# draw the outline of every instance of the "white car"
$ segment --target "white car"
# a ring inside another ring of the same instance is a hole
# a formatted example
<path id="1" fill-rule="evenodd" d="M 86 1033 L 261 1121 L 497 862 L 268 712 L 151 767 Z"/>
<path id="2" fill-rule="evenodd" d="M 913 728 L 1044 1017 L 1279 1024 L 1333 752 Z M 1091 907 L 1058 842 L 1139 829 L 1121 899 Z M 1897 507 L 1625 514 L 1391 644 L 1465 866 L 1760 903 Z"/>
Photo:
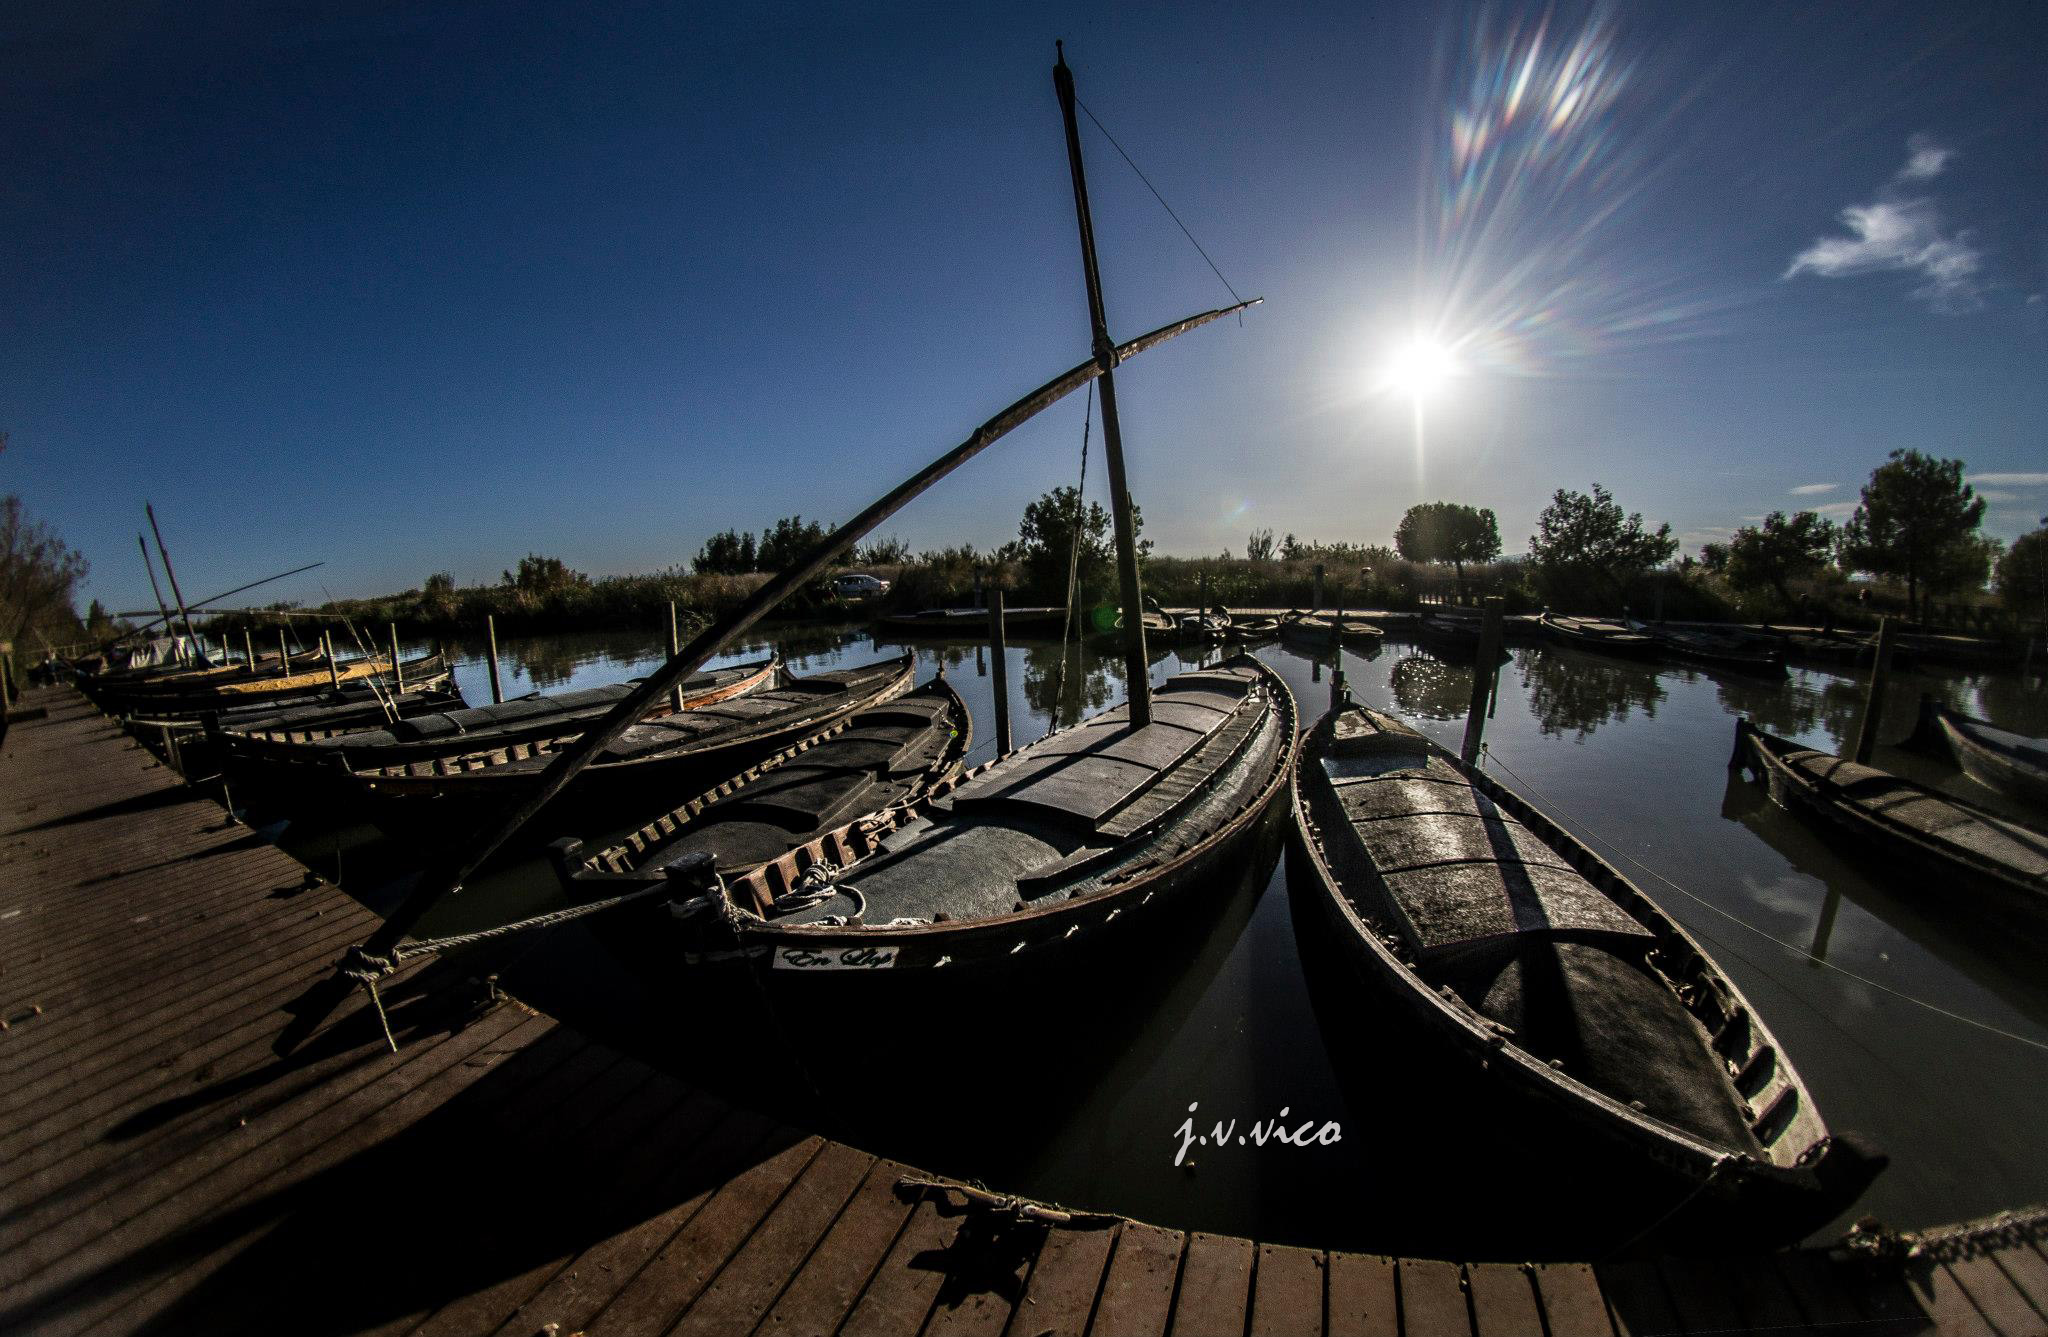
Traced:
<path id="1" fill-rule="evenodd" d="M 866 599 L 880 596 L 889 590 L 890 582 L 865 573 L 849 573 L 838 576 L 833 583 L 833 592 L 839 597 L 847 599 Z"/>

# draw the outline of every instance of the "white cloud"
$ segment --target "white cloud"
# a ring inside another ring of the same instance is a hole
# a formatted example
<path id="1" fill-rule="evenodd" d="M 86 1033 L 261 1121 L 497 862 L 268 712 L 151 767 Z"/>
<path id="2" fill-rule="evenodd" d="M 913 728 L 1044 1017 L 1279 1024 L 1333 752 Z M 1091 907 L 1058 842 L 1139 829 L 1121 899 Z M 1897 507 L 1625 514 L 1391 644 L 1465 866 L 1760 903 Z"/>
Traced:
<path id="1" fill-rule="evenodd" d="M 1988 502 L 2008 502 L 2017 501 L 2021 499 L 2019 494 L 2012 492 L 1994 489 L 1980 489 L 1975 490 L 1975 496 Z"/>
<path id="2" fill-rule="evenodd" d="M 1897 188 L 1901 183 L 1927 181 L 1941 172 L 1954 152 L 1916 134 L 1909 143 L 1909 160 L 1872 203 L 1847 205 L 1838 216 L 1851 237 L 1821 237 L 1795 257 L 1781 278 L 1789 279 L 1807 272 L 1827 279 L 1882 271 L 1913 271 L 1925 281 L 1911 293 L 1940 312 L 1960 312 L 1980 306 L 1982 254 L 1970 241 L 1968 232 L 1945 233 L 1939 211 L 1931 199 L 1902 197 Z"/>
<path id="3" fill-rule="evenodd" d="M 1789 490 L 1791 495 L 1805 496 L 1819 494 L 1834 490 L 1842 485 L 1836 483 L 1818 483 L 1795 486 Z"/>
<path id="4" fill-rule="evenodd" d="M 1954 151 L 1938 144 L 1928 135 L 1916 134 L 1908 140 L 1909 159 L 1897 176 L 1902 180 L 1929 180 L 1939 175 L 1945 168 Z"/>
<path id="5" fill-rule="evenodd" d="M 1991 472 L 1968 476 L 1966 481 L 1974 486 L 1981 484 L 2026 487 L 2048 486 L 2048 472 Z"/>
<path id="6" fill-rule="evenodd" d="M 1851 501 L 1841 501 L 1807 508 L 1818 514 L 1825 516 L 1845 516 L 1854 512 L 1860 503 Z"/>

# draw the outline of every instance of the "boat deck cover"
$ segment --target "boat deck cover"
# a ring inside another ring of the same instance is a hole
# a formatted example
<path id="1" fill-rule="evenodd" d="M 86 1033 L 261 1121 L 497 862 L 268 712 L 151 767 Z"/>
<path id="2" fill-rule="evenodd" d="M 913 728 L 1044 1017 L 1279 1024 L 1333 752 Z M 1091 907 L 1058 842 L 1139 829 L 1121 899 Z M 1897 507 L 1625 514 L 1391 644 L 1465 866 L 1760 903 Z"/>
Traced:
<path id="1" fill-rule="evenodd" d="M 2048 836 L 1964 808 L 1885 771 L 1811 749 L 1785 754 L 1786 765 L 1811 782 L 1824 782 L 1841 793 L 1843 799 L 1879 818 L 2003 866 L 2048 888 Z"/>
<path id="2" fill-rule="evenodd" d="M 1383 879 L 1387 901 L 1410 945 L 1423 957 L 1534 935 L 1613 942 L 1650 941 L 1654 936 L 1576 871 L 1533 832 L 1471 785 L 1441 756 L 1420 757 L 1390 749 L 1377 754 L 1324 758 L 1324 769 L 1355 838 Z"/>

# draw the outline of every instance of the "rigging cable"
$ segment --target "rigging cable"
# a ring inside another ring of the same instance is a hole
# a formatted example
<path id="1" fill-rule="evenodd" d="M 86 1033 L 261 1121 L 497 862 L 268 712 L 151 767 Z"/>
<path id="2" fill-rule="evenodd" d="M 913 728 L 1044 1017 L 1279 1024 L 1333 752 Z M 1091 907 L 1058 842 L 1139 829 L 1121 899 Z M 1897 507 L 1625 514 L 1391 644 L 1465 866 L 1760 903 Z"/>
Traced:
<path id="1" fill-rule="evenodd" d="M 1052 733 L 1059 730 L 1066 672 L 1068 632 L 1075 631 L 1077 671 L 1086 671 L 1079 662 L 1083 637 L 1074 624 L 1074 607 L 1077 596 L 1078 562 L 1085 513 L 1083 507 L 1088 450 L 1092 428 L 1092 409 L 1094 398 L 1094 384 L 1092 380 L 1087 389 L 1084 411 L 1084 429 L 1080 460 L 1079 479 L 1075 494 L 1075 511 L 1062 634 L 1060 639 L 1061 653 L 1056 674 L 1052 706 Z"/>
<path id="2" fill-rule="evenodd" d="M 1162 206 L 1230 293 L 1234 301 L 1242 303 L 1242 299 L 1206 251 L 1171 206 L 1095 114 L 1077 97 L 1076 102 Z M 1239 316 L 1242 325 L 1242 312 Z"/>
<path id="3" fill-rule="evenodd" d="M 2048 1044 L 2041 1041 L 1950 1010 L 1838 965 L 1797 944 L 1785 940 L 1694 893 L 1644 863 L 1625 850 L 1605 840 L 1573 817 L 1582 837 L 1605 848 L 1672 890 L 1806 960 L 1943 1017 L 2046 1052 Z M 1485 759 L 1508 774 L 1522 787 L 1538 799 L 1553 818 L 1563 818 L 1563 812 L 1542 792 L 1487 749 Z"/>

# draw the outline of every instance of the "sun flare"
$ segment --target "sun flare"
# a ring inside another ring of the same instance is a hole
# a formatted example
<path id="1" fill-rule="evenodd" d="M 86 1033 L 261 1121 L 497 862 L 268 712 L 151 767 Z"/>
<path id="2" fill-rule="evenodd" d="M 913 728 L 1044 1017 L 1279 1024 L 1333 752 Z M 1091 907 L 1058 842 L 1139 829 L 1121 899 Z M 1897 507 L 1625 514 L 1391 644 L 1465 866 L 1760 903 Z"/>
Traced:
<path id="1" fill-rule="evenodd" d="M 1382 370 L 1381 383 L 1387 391 L 1420 400 L 1434 395 L 1449 381 L 1460 373 L 1461 368 L 1455 354 L 1439 341 L 1419 335 L 1396 347 Z"/>

